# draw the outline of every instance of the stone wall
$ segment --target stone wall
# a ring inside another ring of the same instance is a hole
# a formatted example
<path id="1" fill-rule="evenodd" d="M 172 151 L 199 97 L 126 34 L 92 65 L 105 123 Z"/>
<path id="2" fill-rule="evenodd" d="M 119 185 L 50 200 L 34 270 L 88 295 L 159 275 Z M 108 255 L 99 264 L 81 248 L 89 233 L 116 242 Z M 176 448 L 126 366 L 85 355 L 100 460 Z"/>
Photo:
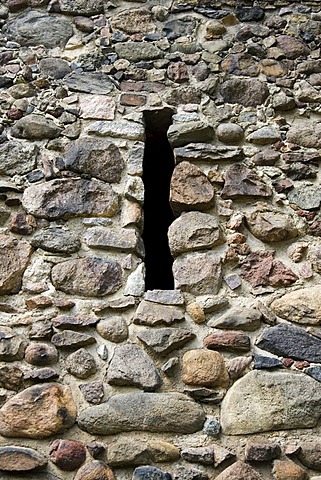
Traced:
<path id="1" fill-rule="evenodd" d="M 140 2 L 113 0 L 2 0 L 0 7 L 0 107 L 2 116 L 0 146 L 0 479 L 21 478 L 43 480 L 289 480 L 320 479 L 321 353 L 321 233 L 319 172 L 321 127 L 320 1 L 246 1 L 168 0 Z M 170 201 L 176 217 L 168 232 L 176 290 L 145 291 L 144 245 L 142 241 L 144 188 L 142 179 L 145 135 L 144 112 L 153 110 L 160 120 L 165 108 L 174 112 L 168 134 L 175 158 Z"/>

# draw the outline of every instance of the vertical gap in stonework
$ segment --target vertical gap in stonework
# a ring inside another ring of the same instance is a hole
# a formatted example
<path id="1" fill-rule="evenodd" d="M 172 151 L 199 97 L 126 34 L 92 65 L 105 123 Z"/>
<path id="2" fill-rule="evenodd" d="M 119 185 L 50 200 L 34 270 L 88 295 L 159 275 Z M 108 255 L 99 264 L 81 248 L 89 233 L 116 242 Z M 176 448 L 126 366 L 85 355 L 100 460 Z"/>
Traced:
<path id="1" fill-rule="evenodd" d="M 172 269 L 173 259 L 170 253 L 168 242 L 168 229 L 174 218 L 169 202 L 170 188 L 170 182 L 174 167 L 174 159 L 173 152 L 167 138 L 167 131 L 172 121 L 173 110 L 167 108 L 155 111 L 145 111 L 144 116 L 146 127 L 146 138 L 143 167 L 143 180 L 145 189 L 144 206 L 144 222 L 143 239 L 145 247 L 145 257 L 146 275 L 145 286 L 146 290 L 159 289 L 174 289 L 174 284 Z"/>

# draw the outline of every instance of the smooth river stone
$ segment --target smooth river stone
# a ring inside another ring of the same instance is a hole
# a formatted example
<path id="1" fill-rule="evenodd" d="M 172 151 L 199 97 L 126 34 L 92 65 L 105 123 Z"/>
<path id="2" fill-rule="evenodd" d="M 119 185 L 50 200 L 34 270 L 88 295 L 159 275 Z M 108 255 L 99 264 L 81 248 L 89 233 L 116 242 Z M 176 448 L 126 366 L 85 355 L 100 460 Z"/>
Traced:
<path id="1" fill-rule="evenodd" d="M 271 310 L 280 317 L 290 321 L 302 324 L 319 325 L 321 322 L 321 285 L 317 285 L 292 291 L 273 301 L 270 306 Z"/>
<path id="2" fill-rule="evenodd" d="M 21 472 L 30 471 L 43 466 L 47 464 L 46 458 L 33 449 L 16 446 L 2 446 L 0 449 L 0 471 Z"/>
<path id="3" fill-rule="evenodd" d="M 320 383 L 301 373 L 283 372 L 267 372 L 260 370 L 250 372 L 236 382 L 228 391 L 222 403 L 221 416 L 221 423 L 223 432 L 228 435 L 248 434 L 276 430 L 282 430 L 315 427 L 320 416 L 321 387 Z"/>
<path id="4" fill-rule="evenodd" d="M 111 397 L 108 402 L 86 409 L 80 413 L 78 421 L 79 427 L 91 434 L 108 435 L 135 430 L 162 433 L 166 433 L 170 432 L 184 434 L 193 433 L 201 429 L 205 420 L 205 415 L 201 406 L 184 395 L 176 393 L 132 393 L 128 394 L 122 394 Z"/>

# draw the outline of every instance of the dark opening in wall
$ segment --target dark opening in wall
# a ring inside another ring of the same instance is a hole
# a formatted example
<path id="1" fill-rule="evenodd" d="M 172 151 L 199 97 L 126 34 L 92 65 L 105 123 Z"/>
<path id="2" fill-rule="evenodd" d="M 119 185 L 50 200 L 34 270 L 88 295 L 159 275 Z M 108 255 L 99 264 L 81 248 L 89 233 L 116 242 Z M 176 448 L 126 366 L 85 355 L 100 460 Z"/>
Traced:
<path id="1" fill-rule="evenodd" d="M 161 110 L 144 112 L 146 128 L 146 140 L 143 167 L 143 180 L 145 188 L 144 209 L 144 222 L 143 239 L 145 246 L 146 290 L 159 289 L 174 289 L 174 282 L 172 272 L 173 259 L 170 253 L 167 234 L 168 229 L 174 218 L 169 202 L 170 182 L 174 167 L 174 158 L 172 150 L 167 138 L 167 131 L 172 121 L 173 111 L 167 107 Z"/>

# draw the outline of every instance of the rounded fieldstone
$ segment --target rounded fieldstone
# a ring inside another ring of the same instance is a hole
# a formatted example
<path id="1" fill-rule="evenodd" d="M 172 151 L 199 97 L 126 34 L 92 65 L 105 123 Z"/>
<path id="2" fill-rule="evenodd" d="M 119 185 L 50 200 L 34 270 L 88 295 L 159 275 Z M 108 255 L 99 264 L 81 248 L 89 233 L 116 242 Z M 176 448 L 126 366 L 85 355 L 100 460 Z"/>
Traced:
<path id="1" fill-rule="evenodd" d="M 98 323 L 96 328 L 98 333 L 105 339 L 113 342 L 118 343 L 123 341 L 127 339 L 128 335 L 128 328 L 125 319 L 122 317 L 115 317 L 117 316 L 106 319 L 103 319 Z"/>
<path id="2" fill-rule="evenodd" d="M 70 354 L 66 359 L 66 367 L 69 373 L 78 378 L 83 379 L 88 377 L 97 371 L 97 366 L 94 358 L 86 349 L 82 348 Z"/>
<path id="3" fill-rule="evenodd" d="M 109 466 L 102 462 L 97 460 L 92 461 L 87 463 L 82 466 L 78 471 L 74 479 L 75 480 L 115 480 L 115 476 Z"/>
<path id="4" fill-rule="evenodd" d="M 217 127 L 216 132 L 217 137 L 222 143 L 229 144 L 237 144 L 241 142 L 244 136 L 244 132 L 242 128 L 238 125 L 231 123 L 222 123 Z"/>
<path id="5" fill-rule="evenodd" d="M 215 351 L 198 349 L 194 350 L 191 350 L 185 353 L 183 357 L 182 376 L 184 383 L 194 385 L 199 385 L 207 387 L 227 387 L 229 380 L 227 370 L 225 366 L 223 356 L 219 353 Z"/>
<path id="6" fill-rule="evenodd" d="M 49 450 L 50 460 L 60 469 L 66 471 L 72 471 L 78 469 L 84 462 L 86 458 L 86 450 L 83 444 L 79 442 L 70 440 L 56 439 L 50 446 L 50 452 Z"/>
<path id="7" fill-rule="evenodd" d="M 31 365 L 40 366 L 49 365 L 57 362 L 58 358 L 58 352 L 56 348 L 52 345 L 44 343 L 32 343 L 26 348 L 25 353 L 25 361 Z"/>

